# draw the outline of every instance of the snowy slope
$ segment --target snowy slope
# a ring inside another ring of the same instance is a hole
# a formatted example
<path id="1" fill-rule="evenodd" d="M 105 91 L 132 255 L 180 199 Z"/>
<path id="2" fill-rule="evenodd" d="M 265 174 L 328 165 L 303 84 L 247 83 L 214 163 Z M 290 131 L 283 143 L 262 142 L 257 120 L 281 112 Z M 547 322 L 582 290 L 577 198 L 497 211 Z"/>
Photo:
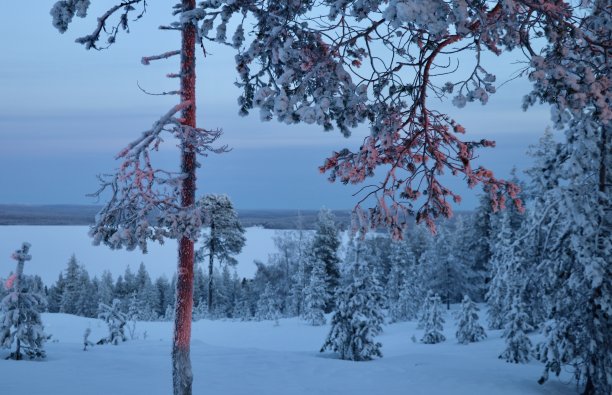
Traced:
<path id="1" fill-rule="evenodd" d="M 412 342 L 411 337 L 421 338 L 422 331 L 418 331 L 414 322 L 388 325 L 379 340 L 383 343 L 384 358 L 368 362 L 351 362 L 335 359 L 333 354 L 318 352 L 329 327 L 312 327 L 293 319 L 281 319 L 278 328 L 271 322 L 199 321 L 194 323 L 192 354 L 194 369 L 194 394 L 227 395 L 240 394 L 259 395 L 353 394 L 468 395 L 533 395 L 538 394 L 557 395 L 576 394 L 575 387 L 566 376 L 564 382 L 554 379 L 542 387 L 536 383 L 543 366 L 533 361 L 526 365 L 507 364 L 496 357 L 504 347 L 499 331 L 488 332 L 489 338 L 483 342 L 464 346 L 454 341 L 454 329 L 447 323 L 455 321 L 447 316 L 446 335 L 448 340 L 443 344 L 427 345 Z M 7 350 L 0 350 L 0 394 L 60 395 L 116 395 L 127 394 L 166 395 L 171 393 L 170 351 L 172 324 L 167 322 L 138 322 L 136 329 L 139 340 L 129 341 L 118 346 L 96 346 L 88 352 L 82 352 L 82 333 L 87 326 L 93 330 L 90 339 L 96 340 L 105 334 L 105 326 L 101 321 L 62 314 L 43 314 L 43 321 L 55 340 L 47 345 L 48 359 L 42 362 L 20 361 L 4 361 Z"/>

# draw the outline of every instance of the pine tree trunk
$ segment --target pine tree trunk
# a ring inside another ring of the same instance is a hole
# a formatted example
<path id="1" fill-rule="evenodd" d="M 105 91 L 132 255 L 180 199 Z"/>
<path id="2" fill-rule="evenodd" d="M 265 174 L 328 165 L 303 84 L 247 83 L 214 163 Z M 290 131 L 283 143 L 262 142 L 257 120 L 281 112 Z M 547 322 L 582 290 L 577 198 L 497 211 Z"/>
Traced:
<path id="1" fill-rule="evenodd" d="M 20 340 L 21 339 L 17 339 L 16 342 L 16 350 L 14 356 L 14 360 L 21 360 L 21 352 L 20 347 L 21 349 Z"/>
<path id="2" fill-rule="evenodd" d="M 214 283 L 213 276 L 215 247 L 214 244 L 214 238 L 213 234 L 214 230 L 214 221 L 211 225 L 211 241 L 209 255 L 209 276 L 208 299 L 208 309 L 209 315 L 212 311 L 213 305 L 213 289 Z"/>
<path id="3" fill-rule="evenodd" d="M 450 270 L 448 260 L 446 263 L 446 294 L 447 310 L 450 310 Z"/>
<path id="4" fill-rule="evenodd" d="M 174 395 L 191 395 L 193 378 L 190 356 L 191 327 L 193 302 L 194 242 L 186 237 L 182 237 L 179 242 L 179 258 L 176 290 L 175 321 L 172 356 L 173 368 L 173 383 Z M 182 31 L 181 66 L 181 102 L 191 101 L 191 105 L 182 112 L 183 124 L 186 128 L 183 132 L 181 146 L 182 150 L 181 159 L 181 169 L 185 177 L 182 182 L 181 195 L 181 204 L 184 209 L 194 204 L 196 186 L 195 182 L 196 158 L 191 137 L 194 132 L 188 128 L 195 128 L 196 124 L 195 79 L 195 59 L 196 27 L 192 24 L 185 24 Z M 182 12 L 195 9 L 195 0 L 182 0 Z"/>

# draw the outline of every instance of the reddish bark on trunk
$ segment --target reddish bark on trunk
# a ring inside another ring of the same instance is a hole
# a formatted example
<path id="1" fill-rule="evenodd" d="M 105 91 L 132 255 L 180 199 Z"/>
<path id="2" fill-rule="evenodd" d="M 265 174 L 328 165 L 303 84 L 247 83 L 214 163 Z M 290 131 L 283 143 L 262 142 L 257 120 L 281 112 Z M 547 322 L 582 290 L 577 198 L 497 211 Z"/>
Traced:
<path id="1" fill-rule="evenodd" d="M 175 310 L 175 323 L 172 355 L 173 359 L 173 382 L 175 395 L 191 395 L 193 377 L 190 358 L 190 347 L 193 298 L 194 242 L 186 237 L 182 237 L 179 242 L 179 255 Z M 181 101 L 191 103 L 182 113 L 182 123 L 187 128 L 183 134 L 181 145 L 182 151 L 181 162 L 181 169 L 185 177 L 182 183 L 181 196 L 181 204 L 183 208 L 192 207 L 195 201 L 195 181 L 196 159 L 191 137 L 192 130 L 188 130 L 196 127 L 195 62 L 196 27 L 192 24 L 185 24 L 182 31 L 181 66 Z M 182 0 L 182 8 L 184 12 L 195 8 L 195 0 Z"/>

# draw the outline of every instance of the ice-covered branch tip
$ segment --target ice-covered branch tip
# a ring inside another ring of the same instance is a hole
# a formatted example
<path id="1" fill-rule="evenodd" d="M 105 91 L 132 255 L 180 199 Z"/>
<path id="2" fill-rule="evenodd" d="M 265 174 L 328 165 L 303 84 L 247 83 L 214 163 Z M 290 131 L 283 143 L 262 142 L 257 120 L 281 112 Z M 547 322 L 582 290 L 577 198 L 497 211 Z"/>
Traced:
<path id="1" fill-rule="evenodd" d="M 77 43 L 85 45 L 85 49 L 103 49 L 97 46 L 100 36 L 103 31 L 107 36 L 107 44 L 110 45 L 114 43 L 117 35 L 120 30 L 129 31 L 129 21 L 128 17 L 131 12 L 135 11 L 134 5 L 141 4 L 142 10 L 135 19 L 141 18 L 146 11 L 147 0 L 125 0 L 107 10 L 102 16 L 98 17 L 96 26 L 94 30 L 91 34 L 80 37 L 75 40 Z M 85 18 L 90 4 L 90 0 L 62 0 L 56 2 L 51 10 L 52 22 L 53 26 L 57 28 L 60 33 L 65 33 L 75 14 L 79 17 Z M 121 12 L 118 21 L 112 26 L 108 26 L 109 19 L 118 12 Z"/>
<path id="2" fill-rule="evenodd" d="M 141 62 L 144 65 L 149 65 L 151 61 L 155 60 L 166 59 L 167 59 L 173 56 L 180 55 L 181 51 L 179 50 L 175 50 L 173 51 L 169 51 L 158 55 L 148 56 L 142 57 Z"/>
<path id="3" fill-rule="evenodd" d="M 64 33 L 67 29 L 76 13 L 76 17 L 84 18 L 86 17 L 88 8 L 90 5 L 90 0 L 63 0 L 61 1 L 57 1 L 53 6 L 50 12 L 52 19 L 52 23 L 55 28 L 57 28 L 60 33 Z"/>

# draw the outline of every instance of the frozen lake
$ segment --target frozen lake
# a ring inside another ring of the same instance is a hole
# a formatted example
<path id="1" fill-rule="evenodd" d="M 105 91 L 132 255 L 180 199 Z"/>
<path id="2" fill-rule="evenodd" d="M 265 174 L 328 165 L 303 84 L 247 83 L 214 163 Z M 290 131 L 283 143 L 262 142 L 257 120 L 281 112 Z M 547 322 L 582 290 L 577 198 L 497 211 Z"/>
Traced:
<path id="1" fill-rule="evenodd" d="M 15 262 L 9 256 L 20 247 L 22 242 L 27 241 L 32 245 L 31 250 L 32 260 L 26 264 L 25 274 L 38 274 L 48 286 L 54 283 L 60 272 L 64 270 L 71 255 L 75 254 L 79 263 L 87 269 L 91 277 L 101 275 L 104 270 L 109 270 L 115 278 L 124 272 L 128 264 L 134 272 L 143 261 L 153 279 L 165 274 L 170 279 L 176 270 L 177 243 L 171 240 L 162 245 L 151 243 L 148 254 L 143 254 L 139 251 L 112 250 L 104 246 L 93 246 L 87 234 L 89 226 L 17 226 L 0 226 L 0 277 L 6 277 L 15 268 Z M 273 237 L 280 231 L 258 227 L 246 228 L 246 245 L 237 257 L 239 263 L 236 268 L 238 275 L 242 277 L 252 277 L 256 269 L 253 260 L 267 261 L 268 255 L 275 251 Z"/>

